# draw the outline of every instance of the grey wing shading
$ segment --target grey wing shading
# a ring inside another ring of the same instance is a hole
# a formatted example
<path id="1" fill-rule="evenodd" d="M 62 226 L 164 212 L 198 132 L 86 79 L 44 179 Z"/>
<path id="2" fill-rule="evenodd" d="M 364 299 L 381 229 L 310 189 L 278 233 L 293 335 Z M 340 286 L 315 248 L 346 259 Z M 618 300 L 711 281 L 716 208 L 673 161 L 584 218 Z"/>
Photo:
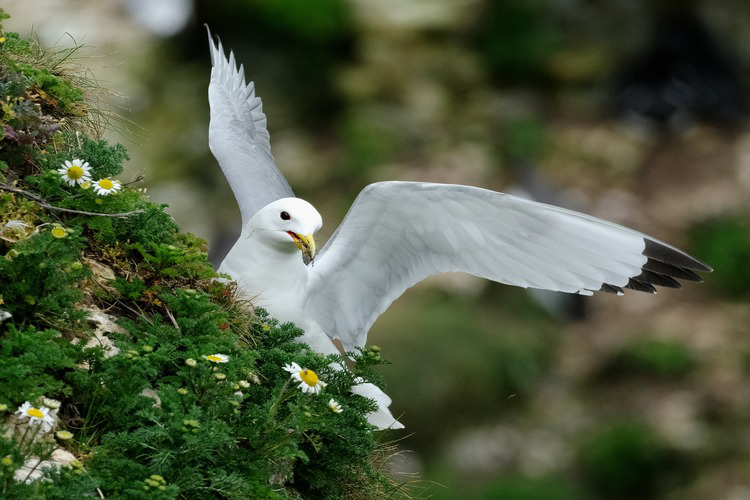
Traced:
<path id="1" fill-rule="evenodd" d="M 210 108 L 209 147 L 222 169 L 239 204 L 244 227 L 259 209 L 278 199 L 295 196 L 288 183 L 276 166 L 271 153 L 269 133 L 266 128 L 266 119 L 260 98 L 255 96 L 254 83 L 245 84 L 243 65 L 237 69 L 233 52 L 227 59 L 220 41 L 214 42 L 208 30 L 212 67 L 208 92 Z"/>
<path id="2" fill-rule="evenodd" d="M 331 337 L 340 339 L 347 350 L 365 344 L 367 331 L 380 314 L 409 287 L 430 275 L 446 272 L 459 271 L 512 285 L 588 295 L 600 291 L 622 294 L 625 288 L 654 293 L 656 286 L 680 287 L 678 280 L 701 281 L 695 271 L 711 271 L 710 267 L 673 247 L 636 231 L 583 214 L 501 193 L 467 186 L 404 182 L 383 182 L 370 185 L 361 192 L 342 223 L 314 261 L 305 315 L 319 324 Z"/>

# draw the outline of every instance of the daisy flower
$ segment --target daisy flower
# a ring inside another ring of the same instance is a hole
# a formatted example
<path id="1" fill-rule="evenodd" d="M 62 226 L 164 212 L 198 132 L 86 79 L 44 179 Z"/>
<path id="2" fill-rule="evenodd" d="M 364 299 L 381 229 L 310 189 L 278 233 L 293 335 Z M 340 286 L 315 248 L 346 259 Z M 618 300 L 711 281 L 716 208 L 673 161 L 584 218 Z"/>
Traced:
<path id="1" fill-rule="evenodd" d="M 307 393 L 318 394 L 327 384 L 321 380 L 315 372 L 311 370 L 302 368 L 295 362 L 284 366 L 283 369 L 291 374 L 291 378 L 300 382 L 298 386 L 303 393 Z"/>
<path id="2" fill-rule="evenodd" d="M 66 161 L 57 171 L 63 182 L 66 182 L 70 186 L 80 185 L 85 182 L 90 181 L 91 177 L 89 163 L 79 159 L 75 159 L 71 161 Z"/>
<path id="3" fill-rule="evenodd" d="M 58 238 L 58 239 L 67 237 L 67 232 L 64 227 L 58 226 L 56 226 L 52 228 L 51 233 L 53 237 Z"/>
<path id="4" fill-rule="evenodd" d="M 122 187 L 121 183 L 117 180 L 113 180 L 106 178 L 105 179 L 101 179 L 93 183 L 94 190 L 98 195 L 105 196 L 119 191 Z"/>
<path id="5" fill-rule="evenodd" d="M 328 407 L 330 408 L 332 412 L 336 413 L 340 413 L 343 411 L 341 407 L 338 402 L 337 403 L 334 399 L 330 399 L 328 403 Z"/>
<path id="6" fill-rule="evenodd" d="M 54 416 L 50 415 L 50 409 L 44 406 L 36 407 L 32 406 L 30 402 L 26 401 L 15 413 L 19 415 L 19 420 L 21 421 L 28 420 L 30 424 L 36 425 L 40 424 L 44 427 L 52 428 L 55 424 L 55 420 Z"/>
<path id="7" fill-rule="evenodd" d="M 229 360 L 229 356 L 221 354 L 214 354 L 210 355 L 204 355 L 203 358 L 214 363 L 227 363 Z"/>

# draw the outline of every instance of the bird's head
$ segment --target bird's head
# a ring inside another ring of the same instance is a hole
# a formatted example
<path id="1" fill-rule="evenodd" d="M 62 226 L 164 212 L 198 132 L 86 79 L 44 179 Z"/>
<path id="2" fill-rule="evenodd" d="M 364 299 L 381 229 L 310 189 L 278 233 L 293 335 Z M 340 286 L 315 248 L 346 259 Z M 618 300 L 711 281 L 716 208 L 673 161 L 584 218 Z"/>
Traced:
<path id="1" fill-rule="evenodd" d="M 283 252 L 292 252 L 299 248 L 302 252 L 305 265 L 314 259 L 316 248 L 313 234 L 322 227 L 322 218 L 316 209 L 307 201 L 297 198 L 283 198 L 270 203 L 256 213 L 249 223 L 247 228 L 247 234 L 256 235 Z"/>

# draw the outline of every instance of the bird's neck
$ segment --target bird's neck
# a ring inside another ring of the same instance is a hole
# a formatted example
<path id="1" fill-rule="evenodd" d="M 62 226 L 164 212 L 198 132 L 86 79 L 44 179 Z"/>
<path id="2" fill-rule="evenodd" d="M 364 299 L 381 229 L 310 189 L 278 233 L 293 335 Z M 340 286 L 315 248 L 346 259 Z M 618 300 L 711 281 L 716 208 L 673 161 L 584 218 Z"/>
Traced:
<path id="1" fill-rule="evenodd" d="M 219 272 L 228 274 L 237 281 L 245 296 L 255 300 L 256 304 L 269 310 L 271 314 L 283 321 L 290 321 L 289 316 L 296 313 L 302 307 L 308 280 L 308 269 L 303 262 L 301 252 L 292 244 L 281 247 L 261 237 L 258 232 L 248 235 L 241 235 L 219 268 Z"/>

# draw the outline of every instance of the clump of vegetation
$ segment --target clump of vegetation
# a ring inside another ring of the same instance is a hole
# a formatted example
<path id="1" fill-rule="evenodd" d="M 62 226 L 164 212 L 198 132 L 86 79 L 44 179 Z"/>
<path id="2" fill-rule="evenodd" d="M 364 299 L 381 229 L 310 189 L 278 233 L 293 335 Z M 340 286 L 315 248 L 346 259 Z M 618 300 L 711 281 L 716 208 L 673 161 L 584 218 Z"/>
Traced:
<path id="1" fill-rule="evenodd" d="M 728 214 L 707 220 L 695 226 L 691 231 L 692 246 L 696 254 L 706 262 L 710 262 L 714 268 L 714 272 L 705 279 L 711 283 L 725 295 L 741 299 L 750 296 L 750 268 L 747 264 L 750 260 L 750 226 L 746 215 L 734 214 Z"/>
<path id="2" fill-rule="evenodd" d="M 677 481 L 678 459 L 676 453 L 659 440 L 651 428 L 639 421 L 623 421 L 606 426 L 590 436 L 581 446 L 579 456 L 585 481 L 600 497 L 613 498 L 649 498 L 669 483 Z"/>
<path id="3" fill-rule="evenodd" d="M 694 355 L 683 342 L 664 340 L 653 338 L 645 338 L 629 343 L 613 356 L 605 371 L 612 375 L 631 375 L 651 377 L 666 379 L 677 379 L 688 375 L 698 366 Z"/>
<path id="4" fill-rule="evenodd" d="M 220 282 L 206 258 L 206 241 L 180 231 L 172 219 L 126 179 L 119 180 L 127 155 L 123 147 L 90 136 L 87 97 L 59 59 L 13 33 L 1 33 L 0 46 L 0 357 L 0 498 L 81 498 L 87 496 L 138 498 L 366 498 L 395 495 L 399 488 L 381 472 L 388 455 L 363 415 L 375 408 L 375 402 L 349 393 L 356 376 L 377 382 L 369 367 L 382 361 L 375 349 L 361 352 L 355 371 L 335 371 L 330 364 L 342 358 L 321 356 L 294 340 L 302 333 L 292 324 L 281 325 L 239 298 L 233 283 Z"/>

